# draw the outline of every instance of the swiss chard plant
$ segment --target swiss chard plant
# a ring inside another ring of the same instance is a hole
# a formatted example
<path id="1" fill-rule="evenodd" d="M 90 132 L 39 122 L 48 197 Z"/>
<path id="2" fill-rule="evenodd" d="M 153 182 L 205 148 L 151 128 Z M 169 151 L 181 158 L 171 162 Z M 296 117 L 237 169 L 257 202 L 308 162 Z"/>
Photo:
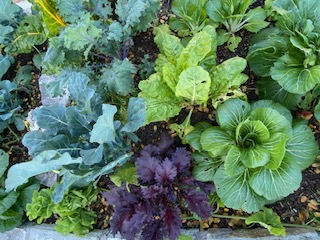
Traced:
<path id="1" fill-rule="evenodd" d="M 98 190 L 93 187 L 93 183 L 81 189 L 76 189 L 70 190 L 58 204 L 56 204 L 52 201 L 53 187 L 49 189 L 48 188 L 44 188 L 39 191 L 35 191 L 32 196 L 32 202 L 26 205 L 26 214 L 31 221 L 37 219 L 37 223 L 40 224 L 45 219 L 51 217 L 54 213 L 58 218 L 55 224 L 55 229 L 63 235 L 73 233 L 78 236 L 83 236 L 93 229 L 93 226 L 96 222 L 96 213 L 90 209 L 91 206 L 97 199 Z"/>
<path id="2" fill-rule="evenodd" d="M 246 62 L 243 58 L 237 57 L 232 58 L 216 66 L 216 35 L 215 28 L 211 26 L 204 27 L 202 31 L 194 35 L 185 47 L 182 44 L 180 39 L 176 36 L 172 35 L 167 25 L 162 25 L 154 29 L 155 37 L 155 41 L 160 51 L 155 66 L 156 73 L 152 74 L 147 80 L 140 81 L 139 85 L 140 91 L 139 96 L 145 99 L 147 106 L 147 115 L 145 124 L 158 121 L 167 120 L 171 117 L 178 115 L 182 108 L 191 107 L 190 113 L 185 122 L 183 128 L 187 130 L 190 125 L 190 118 L 192 113 L 193 107 L 199 105 L 206 106 L 210 99 L 214 108 L 221 102 L 231 97 L 244 96 L 238 87 L 247 80 L 247 75 L 240 73 L 246 68 Z"/>
<path id="3" fill-rule="evenodd" d="M 100 95 L 96 93 L 92 87 L 88 86 L 89 78 L 84 74 L 77 72 L 64 72 L 56 81 L 52 83 L 52 88 L 61 93 L 64 88 L 68 93 L 71 104 L 67 106 L 61 105 L 42 106 L 33 110 L 33 117 L 40 130 L 27 132 L 23 138 L 22 143 L 28 148 L 29 154 L 34 158 L 30 161 L 14 165 L 9 169 L 6 181 L 6 187 L 7 191 L 14 189 L 25 182 L 31 177 L 42 173 L 57 170 L 63 177 L 61 183 L 55 187 L 53 197 L 54 202 L 60 202 L 63 198 L 64 192 L 73 187 L 80 186 L 86 186 L 91 182 L 96 180 L 102 175 L 112 172 L 115 167 L 124 164 L 131 156 L 131 140 L 137 141 L 137 137 L 133 132 L 137 130 L 144 122 L 146 113 L 146 109 L 144 100 L 139 98 L 131 98 L 128 105 L 127 116 L 128 122 L 125 124 L 113 119 L 118 109 L 114 106 L 109 104 L 102 104 Z"/>
<path id="4" fill-rule="evenodd" d="M 141 239 L 165 239 L 163 238 L 175 239 L 180 235 L 181 221 L 180 217 L 181 209 L 186 207 L 203 218 L 208 218 L 211 214 L 212 210 L 208 201 L 208 193 L 213 190 L 213 185 L 204 183 L 197 181 L 192 177 L 190 169 L 191 165 L 191 153 L 184 148 L 172 148 L 173 140 L 167 137 L 163 137 L 157 145 L 147 145 L 142 151 L 135 164 L 138 175 L 139 186 L 131 184 L 113 188 L 109 191 L 102 194 L 106 199 L 108 203 L 114 205 L 114 214 L 111 221 L 111 227 L 114 234 L 118 232 L 126 239 L 134 239 L 137 234 L 141 233 Z"/>
<path id="5" fill-rule="evenodd" d="M 17 227 L 23 223 L 25 219 L 25 215 L 26 205 L 31 202 L 31 198 L 34 191 L 38 191 L 40 185 L 37 181 L 33 179 L 25 184 L 22 185 L 15 190 L 17 191 L 13 191 L 6 192 L 4 186 L 4 182 L 6 175 L 7 170 L 9 163 L 9 155 L 0 148 L 0 203 L 1 201 L 0 208 L 0 233 L 10 230 Z"/>
<path id="6" fill-rule="evenodd" d="M 195 156 L 196 165 L 194 169 L 195 177 L 200 176 L 202 181 L 213 181 L 218 195 L 226 206 L 236 209 L 242 209 L 247 212 L 255 212 L 262 208 L 265 204 L 273 202 L 283 198 L 299 188 L 302 177 L 301 171 L 306 168 L 315 160 L 318 153 L 318 147 L 311 130 L 305 122 L 293 122 L 291 112 L 281 105 L 268 100 L 261 100 L 251 104 L 239 99 L 229 99 L 218 107 L 216 117 L 219 126 L 210 126 L 206 124 L 199 125 L 186 137 L 188 141 L 198 152 Z"/>
<path id="7" fill-rule="evenodd" d="M 235 50 L 242 39 L 241 37 L 235 34 L 242 29 L 255 33 L 268 26 L 270 24 L 264 20 L 267 18 L 266 12 L 263 8 L 259 7 L 249 10 L 250 5 L 256 0 L 226 0 L 208 0 L 206 7 L 206 12 L 210 19 L 215 23 L 221 26 L 224 26 L 225 29 L 218 30 L 218 45 L 221 45 L 227 42 L 227 45 L 230 51 L 235 51 Z"/>
<path id="8" fill-rule="evenodd" d="M 273 99 L 292 109 L 301 102 L 301 97 L 310 93 L 314 95 L 317 92 L 311 93 L 319 85 L 320 81 L 319 41 L 320 31 L 319 24 L 320 8 L 317 1 L 313 0 L 293 1 L 287 0 L 283 1 L 275 0 L 273 5 L 279 14 L 275 27 L 266 29 L 256 34 L 252 40 L 247 59 L 254 73 L 267 79 L 262 79 L 263 83 L 260 84 L 259 91 L 263 93 L 265 97 Z"/>

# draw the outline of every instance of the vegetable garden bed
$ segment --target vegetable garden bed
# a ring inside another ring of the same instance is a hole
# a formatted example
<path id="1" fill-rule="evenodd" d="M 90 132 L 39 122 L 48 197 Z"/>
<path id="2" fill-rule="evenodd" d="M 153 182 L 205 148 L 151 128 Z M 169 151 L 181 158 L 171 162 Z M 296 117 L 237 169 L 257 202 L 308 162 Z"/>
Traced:
<path id="1" fill-rule="evenodd" d="M 179 233 L 181 228 L 196 228 L 202 230 L 228 227 L 232 229 L 263 226 L 273 235 L 286 235 L 284 226 L 301 227 L 319 230 L 320 212 L 318 208 L 319 203 L 320 165 L 318 155 L 320 141 L 318 91 L 320 80 L 319 60 L 320 8 L 314 0 L 237 1 L 189 0 L 160 1 L 154 0 L 124 1 L 66 1 L 32 0 L 33 10 L 29 16 L 9 0 L 0 0 L 0 43 L 1 109 L 0 114 L 1 146 L 0 231 L 4 232 L 18 226 L 27 219 L 42 223 L 56 223 L 56 230 L 64 234 L 72 233 L 81 236 L 92 230 L 110 228 L 127 240 L 139 235 L 142 239 L 189 238 Z M 42 81 L 47 75 L 51 81 Z"/>

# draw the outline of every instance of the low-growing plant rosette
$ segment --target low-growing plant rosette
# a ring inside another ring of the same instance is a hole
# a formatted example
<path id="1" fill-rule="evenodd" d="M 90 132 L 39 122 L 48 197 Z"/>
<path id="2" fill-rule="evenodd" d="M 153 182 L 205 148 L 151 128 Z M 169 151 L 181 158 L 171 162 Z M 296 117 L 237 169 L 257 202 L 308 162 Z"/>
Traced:
<path id="1" fill-rule="evenodd" d="M 196 165 L 193 172 L 197 179 L 201 176 L 201 180 L 213 181 L 218 195 L 226 206 L 236 209 L 241 209 L 249 213 L 258 211 L 266 204 L 282 199 L 299 188 L 302 177 L 301 171 L 309 166 L 316 158 L 318 151 L 318 146 L 311 130 L 304 121 L 293 121 L 290 111 L 281 105 L 268 100 L 261 100 L 251 104 L 239 99 L 229 99 L 218 107 L 216 117 L 219 126 L 211 126 L 207 124 L 196 125 L 194 131 L 187 135 L 187 140 L 199 153 L 194 154 Z"/>

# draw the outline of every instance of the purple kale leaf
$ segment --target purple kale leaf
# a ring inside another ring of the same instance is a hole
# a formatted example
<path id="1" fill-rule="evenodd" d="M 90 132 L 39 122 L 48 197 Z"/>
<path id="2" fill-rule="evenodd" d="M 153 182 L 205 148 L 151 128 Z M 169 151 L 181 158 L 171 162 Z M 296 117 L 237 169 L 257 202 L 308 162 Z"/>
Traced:
<path id="1" fill-rule="evenodd" d="M 184 148 L 179 148 L 173 149 L 168 146 L 168 141 L 172 145 L 172 141 L 167 140 L 158 145 L 148 145 L 142 151 L 136 162 L 136 166 L 139 177 L 140 186 L 131 185 L 127 186 L 115 187 L 108 192 L 103 194 L 109 204 L 114 205 L 114 214 L 111 223 L 112 233 L 120 232 L 125 239 L 134 239 L 136 235 L 141 234 L 141 239 L 162 239 L 167 237 L 171 240 L 176 239 L 180 234 L 181 223 L 180 214 L 180 208 L 185 207 L 184 202 L 190 210 L 196 213 L 201 217 L 206 218 L 210 216 L 212 209 L 208 202 L 208 194 L 213 188 L 212 184 L 198 182 L 193 177 L 191 173 L 191 153 Z"/>

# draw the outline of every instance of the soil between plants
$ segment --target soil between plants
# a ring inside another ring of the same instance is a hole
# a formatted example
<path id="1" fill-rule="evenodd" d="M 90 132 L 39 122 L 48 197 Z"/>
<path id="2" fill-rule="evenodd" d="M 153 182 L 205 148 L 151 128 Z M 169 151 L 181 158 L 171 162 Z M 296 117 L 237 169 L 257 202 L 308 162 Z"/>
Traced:
<path id="1" fill-rule="evenodd" d="M 303 177 L 300 188 L 296 191 L 282 200 L 268 206 L 274 210 L 280 217 L 282 222 L 286 223 L 303 224 L 312 221 L 318 224 L 320 223 L 320 217 L 315 218 L 315 212 L 320 212 L 317 205 L 311 204 L 316 202 L 320 204 L 320 164 L 319 161 L 303 171 Z M 183 118 L 188 114 L 188 110 L 184 109 L 179 115 L 166 122 L 152 123 L 136 131 L 140 141 L 132 145 L 136 157 L 142 148 L 148 144 L 152 144 L 158 141 L 164 131 L 174 136 L 174 146 L 184 146 L 174 132 L 170 131 L 169 126 L 170 122 L 176 122 L 181 123 Z M 129 59 L 133 62 L 138 65 L 145 54 L 149 54 L 150 59 L 154 61 L 159 51 L 153 41 L 152 28 L 148 32 L 140 34 L 134 38 L 134 45 L 129 54 Z M 246 227 L 243 220 L 219 218 L 214 217 L 204 220 L 183 220 L 183 227 L 204 229 L 211 228 L 241 228 Z M 237 56 L 245 58 L 248 51 L 250 40 L 253 34 L 244 30 L 237 33 L 243 38 L 237 49 L 234 53 L 229 51 L 224 45 L 217 48 L 217 62 L 220 63 L 232 57 Z M 34 66 L 34 77 L 30 94 L 21 93 L 24 100 L 22 112 L 27 112 L 41 104 L 39 89 L 37 80 L 39 77 L 39 72 Z M 112 214 L 112 207 L 107 204 L 104 198 L 99 196 L 98 201 L 94 204 L 93 209 L 97 212 L 98 218 L 96 226 L 97 229 L 106 229 L 109 225 L 109 221 Z M 9 145 L 4 148 L 10 155 L 10 165 L 21 162 L 28 161 L 27 149 L 19 142 Z M 260 79 L 247 68 L 244 72 L 249 76 L 248 81 L 241 86 L 242 91 L 246 93 L 249 102 L 260 100 L 256 90 L 256 82 Z M 299 110 L 293 113 L 296 118 L 303 118 L 309 121 L 309 126 L 313 130 L 315 138 L 320 146 L 320 123 L 313 118 L 312 114 L 303 112 Z M 192 116 L 192 124 L 201 121 L 207 121 L 215 125 L 214 116 L 214 111 L 209 105 L 208 110 L 196 109 Z M 28 64 L 32 66 L 32 54 L 20 55 L 17 58 L 16 64 L 12 66 L 3 79 L 13 79 L 17 68 Z M 159 24 L 167 22 L 172 13 L 170 10 L 170 1 L 163 0 L 161 9 L 158 15 Z M 216 210 L 216 214 L 231 216 L 229 215 L 246 216 L 248 215 L 241 211 L 236 211 L 225 207 L 221 207 Z M 99 183 L 99 187 L 105 187 L 109 182 L 108 177 L 102 177 Z M 252 7 L 263 6 L 263 0 L 257 0 Z M 55 216 L 45 221 L 50 224 L 55 221 Z M 189 212 L 184 212 L 183 217 L 191 216 Z M 136 86 L 141 79 L 136 75 Z M 22 132 L 17 132 L 22 138 L 26 131 Z M 11 132 L 5 132 L 3 136 L 9 136 Z"/>

